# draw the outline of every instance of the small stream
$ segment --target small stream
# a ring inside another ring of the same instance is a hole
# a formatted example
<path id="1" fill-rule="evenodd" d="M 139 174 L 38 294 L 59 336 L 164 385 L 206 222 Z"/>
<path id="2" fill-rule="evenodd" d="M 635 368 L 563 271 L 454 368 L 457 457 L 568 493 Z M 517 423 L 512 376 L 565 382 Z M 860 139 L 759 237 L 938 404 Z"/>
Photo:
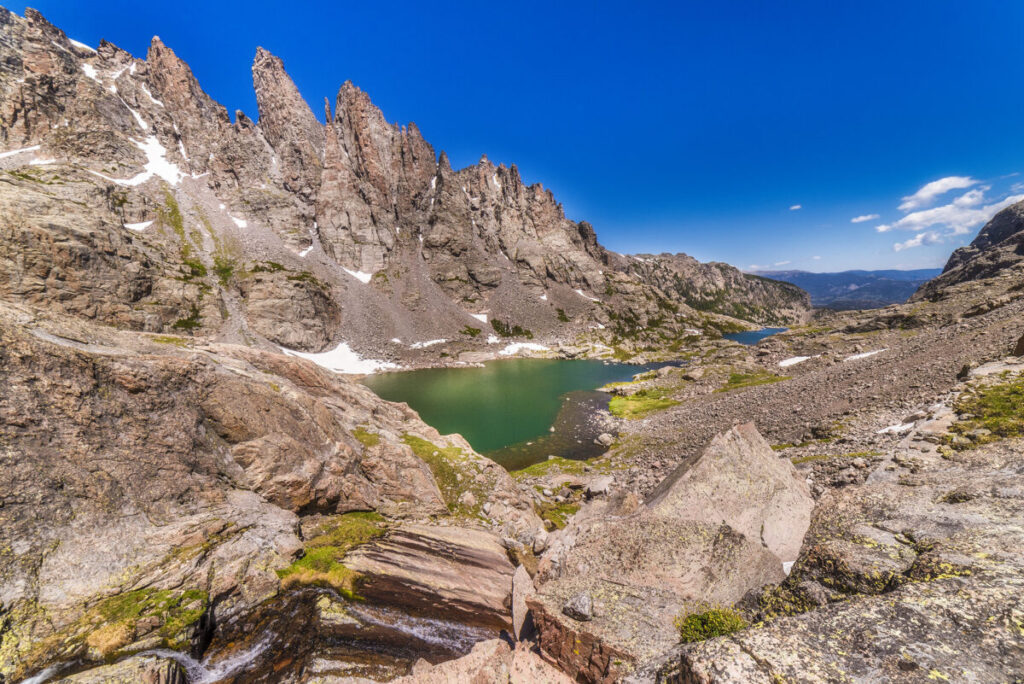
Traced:
<path id="1" fill-rule="evenodd" d="M 500 636 L 496 631 L 442 619 L 415 616 L 393 608 L 346 600 L 331 590 L 310 588 L 285 593 L 268 601 L 250 613 L 235 618 L 217 626 L 214 639 L 206 653 L 198 659 L 187 653 L 165 649 L 150 649 L 125 657 L 152 656 L 173 659 L 184 668 L 190 684 L 224 684 L 298 682 L 311 677 L 359 677 L 383 682 L 408 674 L 413 664 L 421 658 L 437 663 L 463 656 L 478 642 Z M 77 660 L 53 665 L 24 680 L 20 684 L 42 684 L 101 665 Z"/>

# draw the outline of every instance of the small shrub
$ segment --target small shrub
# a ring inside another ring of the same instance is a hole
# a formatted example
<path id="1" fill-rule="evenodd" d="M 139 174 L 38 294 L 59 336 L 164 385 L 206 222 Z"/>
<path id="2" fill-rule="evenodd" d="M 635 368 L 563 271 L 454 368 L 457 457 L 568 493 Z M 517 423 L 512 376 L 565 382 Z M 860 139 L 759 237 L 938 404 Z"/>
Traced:
<path id="1" fill-rule="evenodd" d="M 186 318 L 178 319 L 172 326 L 172 328 L 182 330 L 192 330 L 201 326 L 199 309 L 196 304 L 192 304 L 190 315 Z"/>
<path id="2" fill-rule="evenodd" d="M 461 332 L 466 335 L 472 338 L 476 338 L 482 332 L 481 329 L 472 327 L 467 324 Z"/>
<path id="3" fill-rule="evenodd" d="M 734 610 L 727 608 L 712 608 L 700 613 L 694 613 L 676 618 L 675 625 L 683 643 L 692 643 L 730 634 L 747 627 L 747 622 Z"/>
<path id="4" fill-rule="evenodd" d="M 235 261 L 226 255 L 215 254 L 214 259 L 214 270 L 221 285 L 225 287 L 229 284 L 235 269 Z"/>
<path id="5" fill-rule="evenodd" d="M 188 257 L 183 258 L 183 264 L 189 269 L 188 277 L 205 277 L 207 274 L 207 270 L 204 264 L 199 259 Z"/>
<path id="6" fill-rule="evenodd" d="M 500 337 L 525 337 L 528 339 L 533 339 L 533 332 L 518 325 L 511 325 L 499 319 L 491 319 L 491 326 Z"/>
<path id="7" fill-rule="evenodd" d="M 562 322 L 568 322 L 571 320 L 562 308 L 558 308 L 557 311 L 558 320 Z"/>

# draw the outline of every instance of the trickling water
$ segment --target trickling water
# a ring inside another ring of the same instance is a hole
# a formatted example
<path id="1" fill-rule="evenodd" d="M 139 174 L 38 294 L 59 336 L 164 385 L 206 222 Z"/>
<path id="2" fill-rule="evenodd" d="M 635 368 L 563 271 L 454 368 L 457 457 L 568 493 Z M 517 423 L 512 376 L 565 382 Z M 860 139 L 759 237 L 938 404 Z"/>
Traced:
<path id="1" fill-rule="evenodd" d="M 494 634 L 491 630 L 469 626 L 458 622 L 412 616 L 402 612 L 378 606 L 349 604 L 346 609 L 354 617 L 365 623 L 399 632 L 417 640 L 457 653 L 468 652 L 474 644 L 482 640 L 493 638 Z"/>
<path id="2" fill-rule="evenodd" d="M 47 681 L 61 671 L 66 666 L 62 664 L 58 664 L 47 667 L 32 677 L 22 680 L 21 684 L 42 684 Z"/>
<path id="3" fill-rule="evenodd" d="M 211 684 L 229 677 L 243 670 L 271 646 L 277 635 L 268 632 L 264 634 L 258 642 L 246 649 L 233 654 L 216 662 L 211 662 L 207 659 L 201 662 L 184 653 L 167 649 L 155 649 L 142 652 L 136 655 L 150 655 L 172 659 L 178 662 L 186 671 L 190 684 Z"/>

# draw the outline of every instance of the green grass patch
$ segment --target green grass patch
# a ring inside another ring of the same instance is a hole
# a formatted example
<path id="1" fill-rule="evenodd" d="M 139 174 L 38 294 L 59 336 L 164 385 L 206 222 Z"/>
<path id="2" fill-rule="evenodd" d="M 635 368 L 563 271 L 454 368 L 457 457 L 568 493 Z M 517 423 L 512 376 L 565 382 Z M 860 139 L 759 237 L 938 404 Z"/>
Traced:
<path id="1" fill-rule="evenodd" d="M 607 461 L 597 459 L 585 460 L 569 459 L 557 456 L 534 464 L 522 469 L 509 472 L 514 478 L 523 479 L 542 477 L 553 474 L 580 475 L 584 473 L 588 467 L 597 472 L 606 472 L 612 470 Z"/>
<path id="2" fill-rule="evenodd" d="M 208 599 L 206 592 L 199 590 L 189 590 L 182 592 L 167 590 L 144 589 L 127 592 L 107 599 L 96 606 L 96 611 L 106 624 L 127 625 L 129 632 L 134 631 L 134 623 L 140 619 L 157 617 L 162 623 L 157 633 L 165 639 L 169 647 L 180 647 L 187 644 L 188 640 L 184 632 L 186 628 L 199 620 L 205 610 Z"/>
<path id="3" fill-rule="evenodd" d="M 627 361 L 632 358 L 633 354 L 619 346 L 613 346 L 612 357 L 616 360 L 623 362 Z"/>
<path id="4" fill-rule="evenodd" d="M 376 433 L 371 433 L 361 426 L 352 431 L 352 435 L 362 444 L 367 447 L 377 446 L 380 442 L 380 436 Z"/>
<path id="5" fill-rule="evenodd" d="M 567 524 L 569 520 L 580 508 L 580 504 L 570 501 L 560 503 L 556 503 L 548 504 L 538 507 L 536 512 L 541 519 L 549 521 L 553 524 L 556 529 L 563 529 Z"/>
<path id="6" fill-rule="evenodd" d="M 869 451 L 863 451 L 861 452 L 853 452 L 841 454 L 818 454 L 791 458 L 791 462 L 795 465 L 805 463 L 837 459 L 870 458 L 881 455 L 879 452 Z"/>
<path id="7" fill-rule="evenodd" d="M 151 338 L 154 343 L 172 345 L 180 347 L 186 347 L 189 341 L 185 338 L 174 336 L 158 335 Z"/>
<path id="8" fill-rule="evenodd" d="M 475 482 L 476 471 L 469 467 L 469 459 L 460 447 L 440 447 L 422 438 L 408 434 L 402 436 L 403 442 L 412 448 L 414 454 L 428 465 L 440 490 L 447 507 L 451 513 L 458 515 L 479 516 L 481 504 L 487 499 L 488 489 L 487 484 Z M 467 491 L 472 493 L 476 501 L 469 505 L 462 502 L 461 498 Z"/>
<path id="9" fill-rule="evenodd" d="M 766 371 L 759 370 L 752 373 L 730 373 L 729 378 L 723 386 L 714 391 L 719 392 L 725 392 L 738 389 L 774 383 L 790 379 L 790 376 L 779 376 Z"/>
<path id="10" fill-rule="evenodd" d="M 555 311 L 557 312 L 558 320 L 562 322 L 566 323 L 570 321 L 569 317 L 562 308 L 559 308 Z"/>
<path id="11" fill-rule="evenodd" d="M 474 338 L 478 337 L 482 331 L 481 329 L 473 327 L 466 325 L 461 332 L 469 337 Z"/>
<path id="12" fill-rule="evenodd" d="M 771 449 L 775 451 L 781 451 L 792 448 L 801 448 L 809 446 L 815 443 L 813 439 L 809 441 L 805 441 L 798 443 L 784 443 L 771 445 Z"/>
<path id="13" fill-rule="evenodd" d="M 746 628 L 748 624 L 741 615 L 729 608 L 712 608 L 700 613 L 693 613 L 676 619 L 675 624 L 680 636 L 680 641 L 684 643 L 691 643 L 726 635 Z"/>
<path id="14" fill-rule="evenodd" d="M 968 391 L 960 397 L 955 407 L 957 412 L 968 417 L 954 424 L 949 430 L 954 434 L 965 436 L 976 430 L 989 430 L 989 435 L 970 435 L 971 443 L 959 448 L 968 448 L 997 440 L 1024 436 L 1024 375 L 1019 375 L 1009 380 L 1009 373 L 1004 373 L 1003 378 L 1006 382 L 981 386 Z"/>
<path id="15" fill-rule="evenodd" d="M 342 564 L 343 558 L 350 550 L 383 535 L 386 530 L 383 524 L 384 519 L 376 512 L 353 512 L 325 519 L 317 534 L 306 543 L 303 556 L 286 568 L 277 572 L 284 588 L 303 586 L 317 586 L 333 588 L 346 598 L 359 599 L 357 588 L 359 574 Z"/>
<path id="16" fill-rule="evenodd" d="M 658 411 L 680 404 L 680 402 L 667 396 L 667 391 L 659 388 L 652 388 L 637 392 L 628 396 L 616 396 L 611 399 L 608 410 L 615 416 L 628 419 L 638 419 Z"/>

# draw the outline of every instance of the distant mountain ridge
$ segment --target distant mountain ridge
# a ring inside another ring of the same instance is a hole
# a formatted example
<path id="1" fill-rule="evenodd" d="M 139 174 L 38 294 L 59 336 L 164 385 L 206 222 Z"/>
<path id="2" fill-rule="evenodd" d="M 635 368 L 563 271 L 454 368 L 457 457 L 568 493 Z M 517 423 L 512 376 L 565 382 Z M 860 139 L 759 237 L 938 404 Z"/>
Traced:
<path id="1" fill-rule="evenodd" d="M 712 312 L 768 325 L 787 324 L 800 320 L 812 306 L 811 297 L 799 287 L 781 280 L 745 273 L 731 265 L 720 262 L 701 262 L 688 255 L 663 253 L 658 255 L 645 254 L 633 255 L 629 270 L 644 282 L 653 285 L 673 299 L 682 302 L 696 310 Z"/>
<path id="2" fill-rule="evenodd" d="M 853 270 L 830 273 L 816 273 L 798 270 L 776 271 L 758 271 L 757 275 L 764 276 L 794 284 L 810 293 L 812 306 L 840 310 L 870 309 L 905 302 L 925 283 L 939 275 L 942 269 L 928 269 L 900 270 L 895 269 L 875 270 Z"/>

